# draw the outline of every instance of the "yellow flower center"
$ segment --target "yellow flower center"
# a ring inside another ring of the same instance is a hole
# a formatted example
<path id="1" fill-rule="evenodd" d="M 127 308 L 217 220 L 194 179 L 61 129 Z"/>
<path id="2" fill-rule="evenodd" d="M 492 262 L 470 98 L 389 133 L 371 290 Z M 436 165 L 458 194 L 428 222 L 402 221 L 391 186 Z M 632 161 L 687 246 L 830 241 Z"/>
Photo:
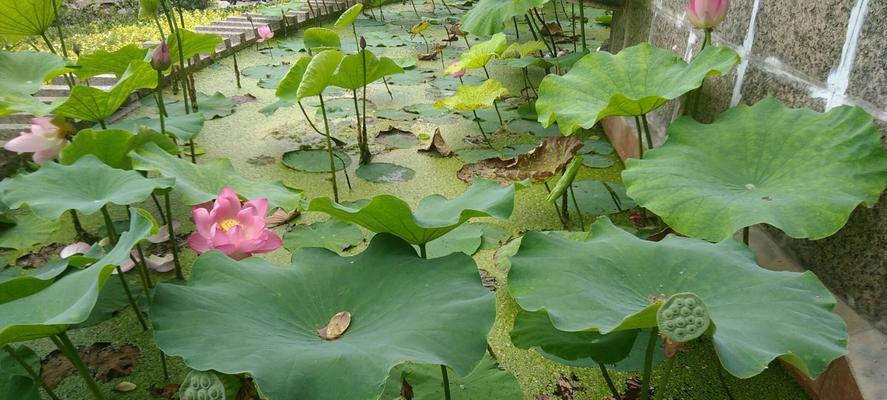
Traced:
<path id="1" fill-rule="evenodd" d="M 219 226 L 222 230 L 226 232 L 235 227 L 236 226 L 240 225 L 238 221 L 234 219 L 227 219 L 222 221 L 219 225 Z"/>

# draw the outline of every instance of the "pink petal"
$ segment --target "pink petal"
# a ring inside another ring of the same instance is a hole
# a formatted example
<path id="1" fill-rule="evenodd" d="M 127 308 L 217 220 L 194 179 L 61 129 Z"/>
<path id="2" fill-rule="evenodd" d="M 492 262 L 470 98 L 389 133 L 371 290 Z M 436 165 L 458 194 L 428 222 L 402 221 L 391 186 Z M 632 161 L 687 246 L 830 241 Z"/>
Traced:
<path id="1" fill-rule="evenodd" d="M 234 219 L 241 208 L 241 204 L 239 199 L 233 189 L 226 187 L 217 198 L 210 214 L 213 221 L 217 222 L 217 223 L 227 219 Z"/>
<path id="2" fill-rule="evenodd" d="M 211 212 L 203 208 L 193 208 L 192 211 L 192 217 L 195 223 L 196 231 L 208 236 L 212 230 L 212 226 L 214 222 L 213 218 L 211 216 Z"/>
<path id="3" fill-rule="evenodd" d="M 253 208 L 255 211 L 255 215 L 260 216 L 263 218 L 267 216 L 269 207 L 269 200 L 266 198 L 261 198 L 252 200 L 245 203 L 244 206 L 246 208 Z"/>
<path id="4" fill-rule="evenodd" d="M 32 131 L 37 132 L 41 130 L 47 133 L 55 134 L 59 129 L 56 125 L 52 124 L 52 118 L 44 117 L 37 118 L 33 118 L 31 122 L 32 124 Z"/>
<path id="5" fill-rule="evenodd" d="M 7 142 L 3 147 L 7 150 L 18 153 L 25 153 L 42 151 L 52 147 L 52 144 L 44 137 L 27 132 L 21 132 L 19 136 Z"/>
<path id="6" fill-rule="evenodd" d="M 60 258 L 67 258 L 72 256 L 76 254 L 83 254 L 90 250 L 91 246 L 84 242 L 78 242 L 65 246 L 60 252 Z"/>
<path id="7" fill-rule="evenodd" d="M 205 253 L 213 248 L 212 243 L 205 237 L 198 232 L 194 232 L 189 236 L 188 241 L 188 246 L 194 251 L 199 254 Z"/>

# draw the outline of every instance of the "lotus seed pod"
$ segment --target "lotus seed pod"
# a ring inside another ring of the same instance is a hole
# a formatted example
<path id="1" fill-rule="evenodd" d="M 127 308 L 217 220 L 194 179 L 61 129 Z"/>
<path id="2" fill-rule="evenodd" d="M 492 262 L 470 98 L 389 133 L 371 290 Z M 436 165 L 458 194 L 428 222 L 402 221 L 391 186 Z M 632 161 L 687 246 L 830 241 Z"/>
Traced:
<path id="1" fill-rule="evenodd" d="M 181 400 L 225 400 L 225 390 L 224 385 L 215 373 L 208 371 L 191 371 L 185 378 L 179 391 Z"/>
<path id="2" fill-rule="evenodd" d="M 657 313 L 657 324 L 662 334 L 673 342 L 682 343 L 698 338 L 706 331 L 710 323 L 710 317 L 706 306 L 698 296 L 692 293 L 679 293 L 671 296 L 661 305 Z"/>

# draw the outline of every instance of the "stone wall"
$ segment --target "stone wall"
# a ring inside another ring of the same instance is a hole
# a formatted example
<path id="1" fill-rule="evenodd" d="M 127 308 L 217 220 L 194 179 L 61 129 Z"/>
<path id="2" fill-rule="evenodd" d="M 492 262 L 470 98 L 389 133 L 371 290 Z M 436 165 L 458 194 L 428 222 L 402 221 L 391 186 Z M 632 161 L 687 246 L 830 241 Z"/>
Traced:
<path id="1" fill-rule="evenodd" d="M 713 34 L 715 45 L 731 47 L 741 55 L 743 61 L 730 75 L 708 79 L 703 90 L 701 119 L 709 121 L 727 108 L 740 103 L 752 104 L 770 94 L 790 105 L 824 111 L 843 104 L 860 106 L 872 114 L 884 137 L 887 133 L 887 0 L 824 0 L 812 1 L 732 0 L 728 17 Z M 768 229 L 774 238 L 821 278 L 828 286 L 880 329 L 887 331 L 887 197 L 882 195 L 881 201 L 871 209 L 862 207 L 855 212 L 845 228 L 832 237 L 817 241 L 790 239 L 774 229 Z M 703 32 L 694 29 L 686 20 L 686 0 L 625 0 L 625 7 L 615 12 L 610 47 L 612 53 L 642 41 L 673 50 L 688 60 L 699 50 Z M 665 127 L 678 113 L 679 102 L 671 102 L 651 116 L 658 142 L 664 140 Z"/>

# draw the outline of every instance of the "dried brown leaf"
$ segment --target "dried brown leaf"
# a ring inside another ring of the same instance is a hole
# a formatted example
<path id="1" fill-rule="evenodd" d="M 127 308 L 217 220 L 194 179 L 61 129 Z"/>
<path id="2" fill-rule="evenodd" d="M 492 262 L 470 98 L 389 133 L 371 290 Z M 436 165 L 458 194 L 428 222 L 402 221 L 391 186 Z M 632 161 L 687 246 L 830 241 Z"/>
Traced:
<path id="1" fill-rule="evenodd" d="M 446 142 L 443 137 L 441 133 L 439 128 L 436 128 L 433 136 L 427 147 L 418 149 L 419 152 L 424 152 L 428 153 L 433 156 L 444 157 L 449 157 L 453 155 L 453 151 Z"/>
<path id="2" fill-rule="evenodd" d="M 327 325 L 318 329 L 318 335 L 325 340 L 336 340 L 344 334 L 350 326 L 352 318 L 351 312 L 343 311 L 337 313 L 332 317 Z"/>
<path id="3" fill-rule="evenodd" d="M 490 158 L 474 163 L 464 165 L 457 173 L 458 178 L 469 183 L 478 178 L 482 178 L 495 180 L 504 185 L 528 179 L 536 183 L 545 182 L 563 171 L 582 146 L 582 141 L 574 136 L 554 136 L 546 139 L 539 145 L 529 152 L 510 159 Z"/>

